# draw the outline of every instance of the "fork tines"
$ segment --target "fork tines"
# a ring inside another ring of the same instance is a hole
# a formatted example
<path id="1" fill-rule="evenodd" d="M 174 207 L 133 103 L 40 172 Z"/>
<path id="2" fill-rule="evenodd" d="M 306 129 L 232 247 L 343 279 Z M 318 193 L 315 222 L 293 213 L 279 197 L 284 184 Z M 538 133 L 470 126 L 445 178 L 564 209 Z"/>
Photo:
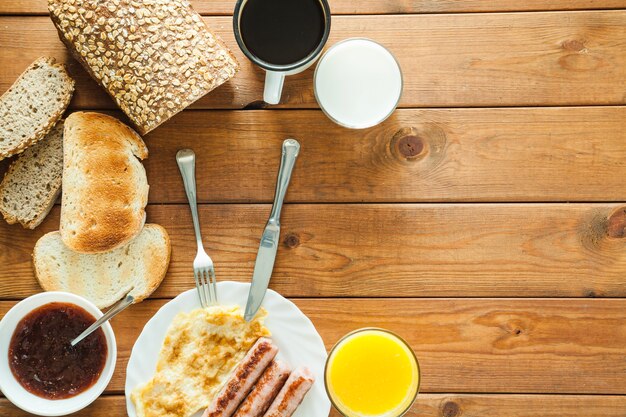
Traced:
<path id="1" fill-rule="evenodd" d="M 209 268 L 194 269 L 194 277 L 201 305 L 204 309 L 209 306 L 217 304 L 216 276 L 213 267 Z"/>

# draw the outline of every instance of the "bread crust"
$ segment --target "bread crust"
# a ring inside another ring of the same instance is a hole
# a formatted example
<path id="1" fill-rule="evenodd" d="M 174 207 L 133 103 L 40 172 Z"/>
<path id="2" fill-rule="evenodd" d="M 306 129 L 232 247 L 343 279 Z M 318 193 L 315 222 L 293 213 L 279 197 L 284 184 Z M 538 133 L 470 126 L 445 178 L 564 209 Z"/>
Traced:
<path id="1" fill-rule="evenodd" d="M 130 294 L 134 297 L 135 303 L 141 302 L 152 294 L 159 286 L 165 277 L 168 270 L 168 267 L 171 260 L 171 240 L 165 228 L 157 224 L 146 224 L 143 228 L 152 228 L 159 229 L 167 248 L 166 255 L 164 258 L 158 258 L 154 252 L 150 253 L 150 256 L 155 265 L 151 272 L 147 274 L 147 282 L 145 291 L 140 292 L 133 290 Z M 163 265 L 165 267 L 159 267 L 159 265 Z"/>
<path id="2" fill-rule="evenodd" d="M 147 251 L 145 262 L 147 269 L 142 276 L 125 276 L 128 282 L 122 282 L 119 297 L 114 299 L 106 296 L 105 287 L 88 290 L 85 282 L 95 278 L 81 273 L 81 262 L 88 262 L 92 265 L 97 265 L 101 266 L 105 263 L 102 258 L 107 255 L 97 254 L 90 255 L 73 253 L 68 248 L 66 254 L 54 252 L 55 260 L 44 254 L 45 248 L 61 240 L 59 231 L 49 232 L 38 240 L 33 251 L 33 266 L 36 278 L 44 291 L 68 291 L 88 298 L 99 308 L 105 308 L 113 304 L 119 299 L 126 295 L 125 289 L 130 289 L 130 293 L 134 298 L 136 303 L 141 302 L 156 290 L 163 280 L 167 272 L 171 256 L 171 243 L 168 233 L 162 226 L 155 224 L 146 224 L 143 230 L 158 230 L 160 241 L 151 243 L 161 249 Z M 119 261 L 127 261 L 124 256 L 127 246 L 114 253 L 115 263 Z M 140 286 L 134 284 L 132 279 L 140 279 L 144 285 Z"/>
<path id="3" fill-rule="evenodd" d="M 148 149 L 139 135 L 132 129 L 113 117 L 101 113 L 85 112 L 75 112 L 66 119 L 64 133 L 64 161 L 62 186 L 63 190 L 60 231 L 62 240 L 68 248 L 80 253 L 100 253 L 110 251 L 127 243 L 139 234 L 145 222 L 145 207 L 147 203 L 149 188 L 144 167 L 139 160 L 148 157 Z"/>
<path id="4" fill-rule="evenodd" d="M 45 137 L 59 120 L 60 120 L 69 104 L 73 95 L 75 84 L 74 80 L 70 77 L 64 65 L 56 62 L 55 58 L 43 56 L 37 59 L 27 68 L 20 75 L 8 90 L 0 97 L 0 101 L 4 100 L 5 96 L 12 92 L 15 87 L 27 73 L 37 67 L 45 64 L 58 69 L 65 78 L 69 88 L 67 92 L 61 98 L 58 111 L 55 112 L 45 125 L 38 126 L 35 130 L 33 136 L 26 138 L 17 146 L 5 152 L 0 151 L 0 160 L 19 154 Z"/>

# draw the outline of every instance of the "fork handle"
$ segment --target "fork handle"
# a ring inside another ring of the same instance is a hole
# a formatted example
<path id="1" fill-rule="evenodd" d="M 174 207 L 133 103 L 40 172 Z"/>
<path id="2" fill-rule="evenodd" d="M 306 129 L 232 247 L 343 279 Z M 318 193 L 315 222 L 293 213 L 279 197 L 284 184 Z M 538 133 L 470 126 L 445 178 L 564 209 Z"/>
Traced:
<path id="1" fill-rule="evenodd" d="M 287 139 L 283 142 L 282 149 L 282 156 L 277 180 L 274 200 L 270 216 L 269 223 L 279 225 L 280 223 L 280 216 L 284 199 L 288 188 L 295 163 L 300 150 L 300 145 L 298 141 L 294 139 Z"/>
<path id="2" fill-rule="evenodd" d="M 197 199 L 195 175 L 195 153 L 190 149 L 182 149 L 177 152 L 176 157 L 177 162 L 183 181 L 191 212 L 195 234 L 198 246 L 202 248 L 202 241 L 198 217 L 197 204 Z"/>

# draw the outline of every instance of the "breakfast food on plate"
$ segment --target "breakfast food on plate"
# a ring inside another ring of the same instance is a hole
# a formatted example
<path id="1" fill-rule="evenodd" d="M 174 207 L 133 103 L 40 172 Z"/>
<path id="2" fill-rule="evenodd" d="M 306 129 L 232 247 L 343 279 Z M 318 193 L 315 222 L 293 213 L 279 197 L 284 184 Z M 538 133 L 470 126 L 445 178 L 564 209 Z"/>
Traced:
<path id="1" fill-rule="evenodd" d="M 0 211 L 9 224 L 20 223 L 24 228 L 33 229 L 39 225 L 48 214 L 60 192 L 62 179 L 63 159 L 62 141 L 63 131 L 63 122 L 59 121 L 44 138 L 19 155 L 16 160 L 12 162 L 0 186 Z"/>
<path id="2" fill-rule="evenodd" d="M 129 293 L 135 298 L 135 302 L 140 302 L 152 293 L 162 281 L 167 271 L 170 258 L 170 239 L 164 228 L 155 224 L 146 224 L 141 233 L 127 245 L 103 254 L 80 254 L 70 249 L 62 242 L 59 231 L 49 233 L 40 238 L 34 249 L 33 258 L 36 277 L 45 291 L 68 291 L 87 298 L 100 308 L 108 307 Z"/>
<path id="3" fill-rule="evenodd" d="M 238 68 L 236 59 L 218 36 L 209 31 L 201 17 L 191 7 L 187 0 L 152 0 L 148 1 L 126 0 L 86 0 L 78 2 L 74 0 L 48 0 L 50 15 L 59 33 L 60 38 L 91 75 L 108 93 L 131 120 L 142 135 L 149 132 L 198 99 L 233 77 Z"/>
<path id="4" fill-rule="evenodd" d="M 55 63 L 54 58 L 42 57 L 34 62 L 26 69 L 9 89 L 0 97 L 0 160 L 19 153 L 44 138 L 62 116 L 70 101 L 74 90 L 74 81 L 67 73 L 63 65 Z"/>
<path id="5" fill-rule="evenodd" d="M 138 417 L 188 417 L 201 410 L 206 408 L 244 356 L 259 338 L 269 336 L 269 330 L 262 324 L 267 314 L 263 309 L 249 322 L 245 322 L 240 307 L 214 306 L 177 314 L 167 331 L 159 356 L 155 373 L 152 379 L 134 389 L 130 395 Z"/>
<path id="6" fill-rule="evenodd" d="M 313 385 L 315 379 L 310 370 L 305 367 L 301 367 L 292 372 L 282 388 L 264 416 L 267 417 L 288 417 L 292 415 L 301 403 L 307 393 Z"/>
<path id="7" fill-rule="evenodd" d="M 234 415 L 234 417 L 262 417 L 286 381 L 290 374 L 291 370 L 287 365 L 280 361 L 274 360 L 267 368 L 245 400 Z"/>
<path id="8" fill-rule="evenodd" d="M 269 338 L 260 338 L 249 351 L 241 362 L 230 376 L 218 394 L 213 399 L 202 417 L 231 417 L 239 405 L 245 398 L 253 387 L 264 371 L 272 361 L 278 352 L 278 349 Z"/>
<path id="9" fill-rule="evenodd" d="M 60 225 L 61 240 L 72 250 L 81 253 L 100 253 L 112 250 L 126 244 L 139 234 L 144 224 L 146 216 L 145 209 L 148 197 L 148 185 L 145 170 L 140 160 L 148 157 L 148 150 L 141 137 L 133 130 L 115 118 L 104 114 L 89 112 L 78 112 L 70 115 L 65 121 L 64 136 L 64 163 L 62 185 L 63 190 Z"/>
<path id="10" fill-rule="evenodd" d="M 211 306 L 187 312 L 178 313 L 167 330 L 152 379 L 134 388 L 130 395 L 137 417 L 189 417 L 204 409 L 203 417 L 288 417 L 292 415 L 314 383 L 314 377 L 308 368 L 299 368 L 292 373 L 290 367 L 281 361 L 275 359 L 279 349 L 269 337 L 269 330 L 263 325 L 267 312 L 262 308 L 250 322 L 245 321 L 240 306 Z"/>

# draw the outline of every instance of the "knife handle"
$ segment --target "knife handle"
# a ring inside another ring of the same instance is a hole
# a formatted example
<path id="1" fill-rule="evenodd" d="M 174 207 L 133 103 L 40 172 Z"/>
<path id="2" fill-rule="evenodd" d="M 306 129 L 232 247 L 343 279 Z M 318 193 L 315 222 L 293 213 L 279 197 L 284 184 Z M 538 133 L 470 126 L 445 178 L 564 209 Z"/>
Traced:
<path id="1" fill-rule="evenodd" d="M 300 150 L 300 145 L 298 141 L 294 139 L 287 139 L 283 142 L 282 149 L 282 156 L 277 180 L 273 206 L 268 223 L 278 225 L 280 224 L 280 216 L 284 199 L 290 182 L 292 172 L 298 155 Z"/>

